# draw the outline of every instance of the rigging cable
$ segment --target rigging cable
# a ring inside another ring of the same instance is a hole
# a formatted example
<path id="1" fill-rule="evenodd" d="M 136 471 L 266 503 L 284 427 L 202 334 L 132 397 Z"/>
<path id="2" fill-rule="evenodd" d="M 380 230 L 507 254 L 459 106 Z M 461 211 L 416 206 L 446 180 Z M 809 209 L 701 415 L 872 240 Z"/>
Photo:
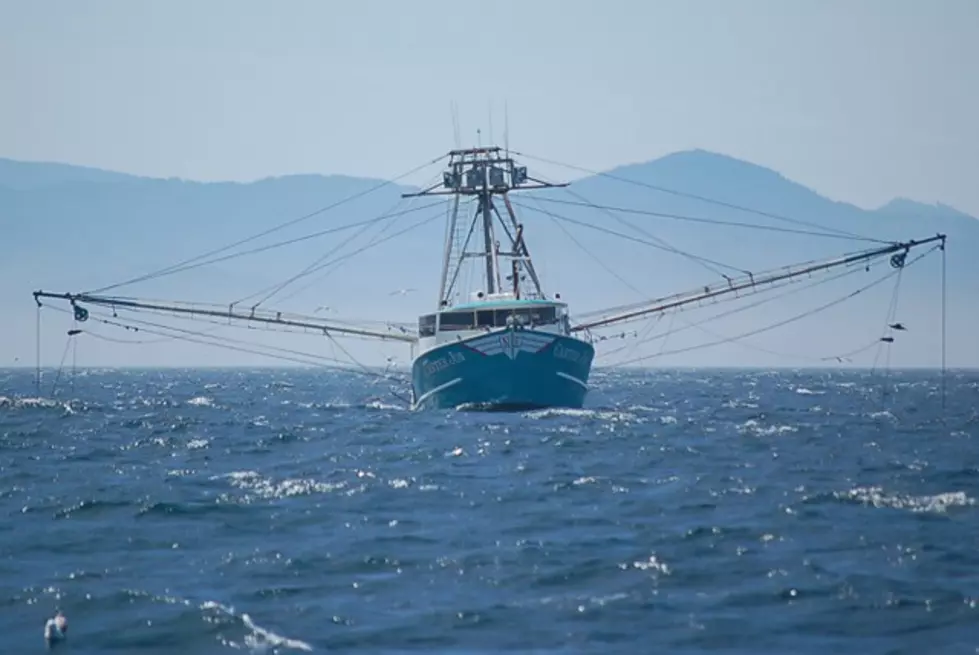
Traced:
<path id="1" fill-rule="evenodd" d="M 568 188 L 564 188 L 565 192 L 579 198 L 592 208 L 599 209 L 614 220 L 630 228 L 648 238 L 664 246 L 667 250 L 699 264 L 707 270 L 724 278 L 724 274 L 701 257 L 677 248 L 664 239 L 655 235 L 614 213 L 606 207 L 592 203 L 582 196 Z M 744 270 L 725 265 L 725 267 L 740 273 L 748 273 Z M 553 199 L 535 198 L 539 202 L 546 202 Z"/>
<path id="2" fill-rule="evenodd" d="M 42 303 L 36 299 L 36 380 L 35 378 L 36 391 L 38 398 L 40 398 L 41 382 L 41 313 Z"/>
<path id="3" fill-rule="evenodd" d="M 204 332 L 185 329 L 133 318 L 125 319 L 130 323 L 135 323 L 141 327 L 136 327 L 95 313 L 91 319 L 107 325 L 146 333 L 204 345 L 221 347 L 237 351 L 336 370 L 348 371 L 391 380 L 389 376 L 379 374 L 362 365 L 362 370 L 336 364 L 348 364 L 342 360 L 322 355 L 275 346 L 259 344 L 226 336 L 217 341 Z M 283 353 L 285 355 L 280 355 L 255 349 L 263 349 Z M 97 336 L 94 332 L 85 329 L 86 334 Z M 247 347 L 233 346 L 229 344 L 240 344 Z M 169 334 L 160 330 L 178 333 Z M 96 337 L 105 338 L 103 334 Z"/>
<path id="4" fill-rule="evenodd" d="M 283 281 L 233 303 L 232 305 L 238 304 L 259 294 L 265 294 L 252 307 L 256 308 L 264 303 L 280 292 L 287 286 L 293 282 L 306 275 L 319 264 L 328 259 L 338 251 L 364 233 L 370 228 L 372 224 L 366 224 L 356 232 L 325 252 L 299 272 L 287 278 Z M 392 211 L 404 201 L 400 198 L 397 203 L 388 211 Z"/>
<path id="5" fill-rule="evenodd" d="M 72 346 L 71 381 L 71 393 L 73 397 L 75 393 L 75 389 L 77 373 L 77 346 L 78 340 L 73 337 L 81 332 L 77 331 L 77 319 L 75 322 L 75 329 L 71 331 L 74 333 L 70 338 Z"/>
<path id="6" fill-rule="evenodd" d="M 827 357 L 815 357 L 792 353 L 788 353 L 777 351 L 753 344 L 741 341 L 741 337 L 730 338 L 706 328 L 700 323 L 691 324 L 686 322 L 685 324 L 695 328 L 713 337 L 722 339 L 740 346 L 746 349 L 764 353 L 778 357 L 814 362 L 822 362 L 831 359 L 836 359 L 841 361 L 845 358 L 868 350 L 879 343 L 879 339 L 875 339 L 871 342 L 845 354 Z"/>
<path id="7" fill-rule="evenodd" d="M 640 336 L 632 343 L 615 349 L 605 354 L 605 356 L 624 350 L 631 356 L 639 345 L 651 339 L 650 334 L 657 323 L 661 320 L 663 315 L 659 313 L 655 320 L 650 320 L 648 325 Z M 670 313 L 670 318 L 666 329 L 664 333 L 656 356 L 659 356 L 665 348 L 673 331 L 675 320 L 680 310 L 678 310 Z"/>
<path id="8" fill-rule="evenodd" d="M 311 330 L 318 334 L 325 328 L 338 332 L 342 329 L 363 327 L 397 329 L 403 333 L 415 324 L 371 319 L 345 320 L 336 319 L 326 323 L 303 325 L 294 325 L 290 322 L 300 321 L 304 322 L 319 321 L 319 317 L 290 312 L 275 312 L 274 319 L 271 314 L 262 316 L 249 314 L 228 315 L 226 306 L 220 306 L 222 311 L 216 311 L 203 304 L 199 307 L 192 306 L 188 308 L 173 306 L 141 305 L 134 307 L 123 305 L 115 305 L 116 298 L 82 299 L 82 301 L 113 309 L 113 317 L 117 317 L 118 312 L 127 311 L 138 314 L 143 313 L 196 322 L 206 322 L 221 327 L 256 329 L 255 322 L 267 325 L 280 325 L 284 327 L 300 328 L 295 330 L 272 330 L 291 333 L 307 333 Z M 241 323 L 233 323 L 231 319 L 240 319 Z M 378 335 L 357 335 L 364 336 L 382 338 Z M 210 320 L 211 316 L 222 320 Z"/>
<path id="9" fill-rule="evenodd" d="M 947 294 L 946 275 L 946 244 L 944 238 L 940 244 L 941 254 L 941 397 L 943 416 L 946 408 L 946 380 L 947 376 L 946 357 L 946 325 L 947 303 L 946 298 Z"/>
<path id="10" fill-rule="evenodd" d="M 132 317 L 122 319 L 117 314 L 113 313 L 110 318 L 128 322 L 136 325 L 111 321 L 108 314 L 95 313 L 91 319 L 105 324 L 123 328 L 128 331 L 158 334 L 138 326 L 149 326 L 194 335 L 211 339 L 211 334 L 220 329 L 229 327 L 269 333 L 298 334 L 298 330 L 268 328 L 260 330 L 249 324 L 242 325 L 219 323 L 212 320 L 178 315 L 172 318 L 212 324 L 216 327 L 206 330 L 192 330 L 166 325 Z M 89 331 L 84 332 L 89 335 L 104 341 L 129 345 L 142 345 L 182 339 L 179 335 L 163 335 L 161 339 L 143 340 L 131 340 L 117 339 Z M 280 348 L 272 346 L 264 346 L 247 341 L 225 336 L 220 339 L 260 347 L 274 349 Z M 285 351 L 311 357 L 321 357 L 318 355 L 297 351 L 287 350 Z M 52 306 L 52 310 L 71 314 L 68 310 Z M 326 361 L 343 362 L 336 358 L 322 357 Z M 317 329 L 311 334 L 322 335 L 322 329 Z M 310 334 L 308 329 L 302 332 Z M 137 313 L 141 310 L 130 310 Z"/>
<path id="11" fill-rule="evenodd" d="M 723 273 L 712 266 L 710 261 L 691 253 L 680 250 L 661 237 L 654 235 L 610 211 L 616 208 L 599 205 L 590 201 L 581 194 L 568 187 L 561 187 L 565 192 L 581 201 L 580 203 L 573 203 L 565 201 L 565 204 L 584 206 L 602 211 L 612 219 L 629 227 L 639 233 L 661 244 L 668 250 L 699 264 L 714 274 L 724 277 Z M 531 195 L 535 202 L 563 202 L 556 199 L 540 198 Z M 748 271 L 725 265 L 723 266 L 743 274 Z"/>
<path id="12" fill-rule="evenodd" d="M 313 262 L 306 266 L 303 270 L 280 283 L 251 295 L 245 298 L 250 298 L 268 291 L 252 308 L 256 308 L 264 303 L 283 290 L 286 286 L 307 275 L 324 261 L 366 232 L 374 224 L 373 222 L 365 225 L 359 230 L 320 256 Z M 404 198 L 399 198 L 396 203 L 383 213 L 391 219 L 374 238 L 385 233 L 395 222 L 394 218 L 400 214 L 394 213 L 398 206 L 404 202 Z M 232 303 L 237 304 L 245 299 Z M 441 203 L 431 203 L 430 206 Z M 417 199 L 412 197 L 412 201 Z"/>
<path id="13" fill-rule="evenodd" d="M 645 298 L 645 294 L 634 285 L 629 282 L 587 248 L 562 224 L 554 217 L 541 208 L 539 211 L 544 214 L 580 249 L 588 256 L 595 261 L 607 272 L 639 296 Z M 519 202 L 512 204 L 520 206 Z M 537 197 L 532 199 L 537 201 Z"/>
<path id="14" fill-rule="evenodd" d="M 51 395 L 52 398 L 56 397 L 57 389 L 59 383 L 64 369 L 65 361 L 73 343 L 74 336 L 78 334 L 78 330 L 73 329 L 69 330 L 64 350 L 56 374 L 55 378 L 52 384 Z"/>
<path id="15" fill-rule="evenodd" d="M 896 318 L 900 287 L 902 279 L 903 264 L 898 268 L 894 286 L 884 323 L 884 327 L 881 335 L 877 341 L 877 349 L 870 372 L 871 380 L 875 376 L 880 357 L 883 351 L 885 360 L 881 388 L 881 396 L 882 400 L 886 399 L 887 393 L 887 382 L 890 371 L 891 344 L 893 340 L 892 333 Z"/>
<path id="16" fill-rule="evenodd" d="M 763 280 L 752 286 L 747 286 L 742 289 L 743 295 L 716 296 L 712 298 L 705 298 L 698 301 L 697 308 L 703 307 L 703 302 L 710 301 L 710 305 L 737 301 L 743 298 L 766 293 L 770 291 L 800 284 L 801 278 L 785 278 L 771 281 Z M 803 286 L 802 290 L 864 270 L 869 272 L 870 267 L 877 261 L 874 257 L 864 260 L 860 269 L 852 268 L 819 281 Z M 649 303 L 636 303 L 636 304 L 581 313 L 576 315 L 579 321 L 584 318 L 607 314 L 613 311 L 623 311 L 641 308 Z M 657 303 L 680 298 L 691 293 L 687 292 L 663 298 L 657 299 Z M 639 320 L 644 320 L 643 315 L 616 322 L 616 324 L 623 324 Z M 811 279 L 815 273 L 824 273 L 829 269 L 825 269 L 809 272 L 807 276 Z M 753 307 L 768 301 L 764 299 L 741 309 Z M 771 299 L 782 297 L 795 291 L 790 290 Z M 781 269 L 773 269 L 765 274 L 771 274 Z M 607 326 L 597 326 L 591 329 L 600 329 Z M 673 308 L 669 307 L 659 311 L 666 311 Z M 783 271 L 790 267 L 783 267 Z M 804 266 L 804 263 L 796 266 Z"/>
<path id="17" fill-rule="evenodd" d="M 831 232 L 795 229 L 775 226 L 707 218 L 681 214 L 595 204 L 587 201 L 583 203 L 553 198 L 543 198 L 538 201 L 575 206 L 582 206 L 612 212 L 617 212 L 652 217 L 707 224 L 726 227 L 733 227 L 807 236 L 838 239 L 855 240 L 855 237 Z M 882 243 L 891 243 L 891 242 L 874 239 L 867 240 Z"/>
<path id="18" fill-rule="evenodd" d="M 443 154 L 389 180 L 385 180 L 364 190 L 345 197 L 328 205 L 306 214 L 282 223 L 227 245 L 188 259 L 178 263 L 135 278 L 87 292 L 93 294 L 100 293 L 123 286 L 168 275 L 179 270 L 183 270 L 185 266 L 231 249 L 307 220 L 394 183 L 442 160 L 447 156 Z"/>
<path id="19" fill-rule="evenodd" d="M 793 316 L 783 320 L 733 337 L 661 353 L 661 355 L 677 354 L 706 348 L 731 342 L 768 331 L 816 314 L 852 298 L 887 280 L 898 271 L 893 271 L 880 278 L 846 295 L 807 311 Z M 625 365 L 651 359 L 654 355 L 648 355 L 621 362 L 620 365 Z M 907 266 L 919 260 L 937 248 L 937 245 L 904 265 Z"/>
<path id="20" fill-rule="evenodd" d="M 111 343 L 126 345 L 148 345 L 173 341 L 179 338 L 175 336 L 168 336 L 155 339 L 121 339 L 110 337 L 88 330 L 84 330 L 84 333 L 99 340 Z M 209 330 L 207 331 L 202 331 L 201 334 L 211 335 L 215 330 Z M 138 328 L 134 328 L 134 331 L 138 331 Z M 217 326 L 219 328 L 225 326 Z"/>
<path id="21" fill-rule="evenodd" d="M 835 232 L 853 239 L 881 243 L 890 243 L 890 242 L 863 236 L 834 228 L 829 228 L 810 222 L 723 201 L 710 198 L 696 194 L 660 186 L 620 176 L 607 172 L 601 172 L 516 151 L 512 151 L 513 155 L 528 158 L 553 165 L 560 166 L 586 173 L 590 175 L 603 177 L 677 196 L 684 197 L 727 208 L 754 214 L 786 222 Z"/>
<path id="22" fill-rule="evenodd" d="M 683 327 L 660 334 L 654 335 L 639 341 L 636 345 L 662 339 L 668 338 L 670 334 L 684 331 L 719 319 L 746 311 L 790 295 L 820 286 L 867 270 L 862 268 L 848 270 L 820 279 L 811 282 L 800 287 L 791 288 L 777 294 L 763 297 L 751 303 L 720 312 L 704 318 L 694 323 L 688 323 Z M 787 281 L 778 286 L 769 287 L 754 291 L 751 295 L 761 294 L 787 286 L 793 287 L 796 283 L 792 281 Z M 609 356 L 625 349 L 629 346 L 623 346 L 603 354 Z M 724 299 L 718 302 L 733 302 L 744 297 L 735 296 Z M 669 310 L 673 314 L 683 310 L 680 308 Z M 877 338 L 870 344 L 871 348 L 878 343 Z M 867 350 L 868 346 L 863 346 L 860 350 Z M 840 359 L 848 354 L 838 355 Z M 835 357 L 828 357 L 824 359 L 831 359 Z"/>
<path id="23" fill-rule="evenodd" d="M 207 260 L 180 266 L 154 277 L 160 277 L 198 268 L 209 265 L 294 244 L 327 235 L 379 222 L 393 216 L 403 215 L 441 204 L 442 200 L 387 215 L 376 216 L 365 220 L 326 229 L 289 239 L 222 256 Z M 96 294 L 123 285 L 119 284 L 85 293 L 86 294 Z M 139 280 L 134 280 L 125 284 L 152 279 L 147 277 Z"/>
<path id="24" fill-rule="evenodd" d="M 352 252 L 320 265 L 309 273 L 315 272 L 327 266 L 341 262 L 363 252 L 384 242 L 421 227 L 441 217 L 441 212 L 431 215 L 425 218 L 383 238 L 364 245 Z M 292 297 L 306 288 L 311 285 L 308 285 L 297 290 L 286 298 Z M 113 298 L 106 298 L 101 299 L 103 304 L 111 304 Z M 147 311 L 153 311 L 157 313 L 166 313 L 164 309 L 147 309 Z M 395 325 L 390 322 L 380 322 L 385 325 L 390 326 Z M 285 318 L 287 314 L 279 313 L 279 318 Z M 224 305 L 213 305 L 224 309 L 228 308 Z M 189 305 L 192 303 L 181 303 Z M 438 204 L 443 204 L 441 200 Z"/>
<path id="25" fill-rule="evenodd" d="M 678 252 L 672 246 L 668 247 L 660 244 L 620 232 L 558 214 L 541 208 L 536 208 L 517 202 L 512 202 L 516 206 L 547 215 L 553 218 L 622 238 L 668 252 Z M 684 253 L 685 255 L 716 266 L 732 270 L 750 275 L 751 273 L 726 264 L 721 262 L 689 253 Z"/>
<path id="26" fill-rule="evenodd" d="M 328 339 L 348 357 L 350 361 L 361 368 L 368 375 L 376 376 L 377 374 L 372 371 L 358 360 L 340 343 L 328 332 L 325 332 Z M 413 404 L 411 400 L 406 398 L 392 389 L 388 391 L 396 398 L 406 403 L 409 407 Z M 386 366 L 384 372 L 379 376 L 384 379 L 391 379 L 387 373 L 389 366 Z M 407 382 L 402 379 L 401 382 Z"/>
<path id="27" fill-rule="evenodd" d="M 334 265 L 339 264 L 353 257 L 390 240 L 424 226 L 443 217 L 442 210 L 425 218 L 420 221 L 380 238 L 388 228 L 383 229 L 373 237 L 371 241 L 349 253 L 338 256 L 331 260 L 323 262 L 305 272 L 303 276 L 308 276 L 327 268 L 334 266 L 322 275 L 310 280 L 308 284 L 300 287 L 284 297 L 279 302 L 283 302 L 294 297 L 324 279 L 340 267 Z M 439 204 L 447 204 L 444 200 L 423 206 L 427 208 Z M 386 226 L 389 228 L 393 223 Z"/>

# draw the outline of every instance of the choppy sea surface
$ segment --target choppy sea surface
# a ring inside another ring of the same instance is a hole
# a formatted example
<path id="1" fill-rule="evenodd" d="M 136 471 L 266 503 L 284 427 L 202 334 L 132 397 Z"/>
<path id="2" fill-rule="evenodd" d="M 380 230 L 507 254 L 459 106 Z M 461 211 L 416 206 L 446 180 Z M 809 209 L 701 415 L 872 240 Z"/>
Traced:
<path id="1" fill-rule="evenodd" d="M 53 650 L 66 653 L 643 653 L 979 653 L 979 373 L 949 372 L 944 412 L 936 373 L 700 371 L 597 373 L 586 410 L 494 414 L 460 411 L 408 412 L 390 395 L 387 384 L 334 373 L 285 370 L 81 371 L 52 397 L 48 379 L 37 394 L 30 371 L 0 371 L 0 653 L 45 652 L 42 624 L 60 608 L 69 620 L 68 639 Z"/>

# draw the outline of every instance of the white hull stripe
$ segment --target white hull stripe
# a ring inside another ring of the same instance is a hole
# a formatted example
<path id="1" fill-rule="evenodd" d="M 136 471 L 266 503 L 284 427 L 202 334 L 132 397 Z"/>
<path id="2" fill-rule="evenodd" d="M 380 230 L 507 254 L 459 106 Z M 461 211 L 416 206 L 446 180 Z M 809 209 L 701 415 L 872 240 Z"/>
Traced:
<path id="1" fill-rule="evenodd" d="M 579 385 L 583 388 L 587 390 L 589 386 L 584 382 L 578 378 L 569 374 L 559 371 L 555 374 Z"/>
<path id="2" fill-rule="evenodd" d="M 418 408 L 429 398 L 433 395 L 454 386 L 462 381 L 462 377 L 456 378 L 440 385 L 423 394 L 417 400 L 414 404 L 413 408 Z"/>
<path id="3" fill-rule="evenodd" d="M 488 356 L 500 354 L 505 354 L 513 360 L 518 352 L 535 353 L 542 351 L 556 340 L 555 336 L 546 334 L 518 331 L 511 331 L 505 330 L 462 342 L 465 347 Z"/>

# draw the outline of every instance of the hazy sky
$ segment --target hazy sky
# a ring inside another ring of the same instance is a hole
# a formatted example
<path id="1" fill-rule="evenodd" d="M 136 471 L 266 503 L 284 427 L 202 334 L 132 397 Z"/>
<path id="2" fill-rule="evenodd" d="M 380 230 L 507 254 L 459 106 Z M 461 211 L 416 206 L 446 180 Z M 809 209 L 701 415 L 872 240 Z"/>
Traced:
<path id="1" fill-rule="evenodd" d="M 477 126 L 489 137 L 488 104 L 494 105 L 494 136 L 501 140 L 504 101 L 508 102 L 512 148 L 592 168 L 606 168 L 695 147 L 718 151 L 768 166 L 829 196 L 869 207 L 901 194 L 924 201 L 941 200 L 979 216 L 979 3 L 975 0 L 656 0 L 496 0 L 492 2 L 394 1 L 90 1 L 0 0 L 0 157 L 84 164 L 142 174 L 200 179 L 247 179 L 303 171 L 392 177 L 454 146 L 450 102 L 458 102 L 464 139 L 474 141 Z"/>

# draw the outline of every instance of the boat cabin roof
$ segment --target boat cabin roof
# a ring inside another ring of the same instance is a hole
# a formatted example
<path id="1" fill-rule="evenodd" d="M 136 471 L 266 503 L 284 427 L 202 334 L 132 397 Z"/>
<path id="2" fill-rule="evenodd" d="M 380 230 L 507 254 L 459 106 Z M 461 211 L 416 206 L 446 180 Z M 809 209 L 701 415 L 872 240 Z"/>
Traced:
<path id="1" fill-rule="evenodd" d="M 493 309 L 515 309 L 535 307 L 562 307 L 567 305 L 561 301 L 541 299 L 491 299 L 489 300 L 468 302 L 448 307 L 442 308 L 441 312 L 468 311 L 473 311 Z"/>

